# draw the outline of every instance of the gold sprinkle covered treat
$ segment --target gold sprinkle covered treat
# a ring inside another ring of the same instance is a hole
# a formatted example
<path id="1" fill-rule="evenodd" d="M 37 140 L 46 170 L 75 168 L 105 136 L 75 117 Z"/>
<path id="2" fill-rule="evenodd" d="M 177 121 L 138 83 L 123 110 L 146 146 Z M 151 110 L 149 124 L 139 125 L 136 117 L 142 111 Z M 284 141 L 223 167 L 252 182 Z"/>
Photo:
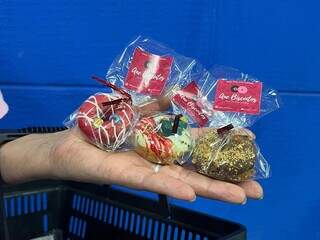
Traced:
<path id="1" fill-rule="evenodd" d="M 199 173 L 203 174 L 216 179 L 233 182 L 238 182 L 250 179 L 255 174 L 254 167 L 257 157 L 257 149 L 251 137 L 247 135 L 241 135 L 236 131 L 232 130 L 220 136 L 215 128 L 208 132 L 198 139 L 192 157 L 192 162 Z"/>

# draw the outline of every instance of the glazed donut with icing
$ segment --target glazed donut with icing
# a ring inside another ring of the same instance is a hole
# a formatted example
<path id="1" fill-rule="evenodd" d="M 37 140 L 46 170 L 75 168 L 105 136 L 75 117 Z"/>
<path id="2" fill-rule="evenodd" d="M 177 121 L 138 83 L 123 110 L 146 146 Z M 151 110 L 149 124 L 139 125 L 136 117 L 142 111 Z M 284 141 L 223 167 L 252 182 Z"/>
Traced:
<path id="1" fill-rule="evenodd" d="M 174 126 L 177 118 L 173 115 L 161 114 L 157 114 L 153 116 L 142 118 L 136 126 L 133 133 L 133 143 L 136 152 L 144 158 L 152 162 L 162 164 L 172 164 L 176 162 L 183 163 L 191 154 L 194 142 L 193 141 L 188 123 L 186 117 L 180 116 L 175 131 Z"/>
<path id="2" fill-rule="evenodd" d="M 88 98 L 80 107 L 76 117 L 78 126 L 81 131 L 88 139 L 91 142 L 100 148 L 106 150 L 115 150 L 124 143 L 128 136 L 132 131 L 136 115 L 133 109 L 131 98 L 129 94 L 106 81 L 97 77 L 93 77 L 94 79 L 107 86 L 114 89 L 118 94 L 98 93 Z"/>
<path id="3" fill-rule="evenodd" d="M 111 94 L 99 93 L 90 97 L 80 106 L 77 118 L 78 125 L 80 129 L 91 142 L 103 149 L 114 150 L 124 142 L 131 130 L 134 116 L 134 112 L 131 105 L 123 100 L 117 104 L 105 105 L 108 103 L 118 99 L 119 98 Z"/>

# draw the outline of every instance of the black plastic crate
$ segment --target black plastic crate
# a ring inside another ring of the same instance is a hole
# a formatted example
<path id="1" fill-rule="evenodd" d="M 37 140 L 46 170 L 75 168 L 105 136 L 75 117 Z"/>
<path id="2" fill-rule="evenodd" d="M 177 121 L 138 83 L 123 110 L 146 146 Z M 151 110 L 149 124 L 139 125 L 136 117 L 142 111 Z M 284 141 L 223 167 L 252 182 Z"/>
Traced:
<path id="1" fill-rule="evenodd" d="M 161 240 L 182 239 L 188 240 L 221 239 L 229 239 L 238 240 L 246 238 L 246 229 L 241 225 L 221 219 L 191 211 L 175 206 L 168 206 L 165 198 L 161 197 L 161 201 L 156 201 L 131 194 L 106 186 L 69 182 L 41 181 L 10 187 L 4 187 L 4 203 L 10 239 L 30 239 L 47 233 L 53 230 L 59 230 L 63 233 L 64 239 L 147 239 Z"/>

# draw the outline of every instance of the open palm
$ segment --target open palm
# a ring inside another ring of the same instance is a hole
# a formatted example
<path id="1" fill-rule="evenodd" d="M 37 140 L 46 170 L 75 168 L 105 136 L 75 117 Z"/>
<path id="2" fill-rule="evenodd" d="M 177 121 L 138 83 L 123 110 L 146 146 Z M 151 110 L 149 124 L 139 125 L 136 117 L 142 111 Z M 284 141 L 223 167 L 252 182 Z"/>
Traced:
<path id="1" fill-rule="evenodd" d="M 112 153 L 103 151 L 86 142 L 78 128 L 50 134 L 33 134 L 19 139 L 4 145 L 0 150 L 1 173 L 5 181 L 13 183 L 31 180 L 47 178 L 62 179 L 86 182 L 106 184 L 117 184 L 137 189 L 146 190 L 168 195 L 175 198 L 193 201 L 198 195 L 219 200 L 237 203 L 244 203 L 248 197 L 258 199 L 263 198 L 263 191 L 260 185 L 254 181 L 248 181 L 238 184 L 234 184 L 212 179 L 176 165 L 170 166 L 162 166 L 159 171 L 155 171 L 155 164 L 149 162 L 141 157 L 133 151 Z M 168 99 L 153 103 L 143 107 L 143 111 L 162 111 L 168 107 Z M 196 138 L 208 129 L 193 129 L 193 136 Z M 253 134 L 249 131 L 244 130 L 244 134 Z"/>
<path id="2" fill-rule="evenodd" d="M 80 181 L 111 184 L 117 184 L 138 189 L 147 190 L 168 195 L 177 198 L 191 201 L 195 199 L 197 195 L 235 203 L 241 203 L 245 202 L 247 197 L 254 198 L 261 198 L 263 193 L 260 185 L 254 181 L 248 181 L 238 184 L 234 184 L 212 179 L 176 165 L 168 166 L 162 166 L 157 173 L 154 170 L 155 164 L 149 162 L 141 157 L 133 151 L 113 153 L 105 152 L 92 146 L 84 140 L 78 130 L 74 130 L 61 132 L 56 134 L 59 139 L 53 149 L 52 155 L 55 167 L 55 174 L 60 178 Z M 203 130 L 193 129 L 194 136 L 197 137 Z"/>

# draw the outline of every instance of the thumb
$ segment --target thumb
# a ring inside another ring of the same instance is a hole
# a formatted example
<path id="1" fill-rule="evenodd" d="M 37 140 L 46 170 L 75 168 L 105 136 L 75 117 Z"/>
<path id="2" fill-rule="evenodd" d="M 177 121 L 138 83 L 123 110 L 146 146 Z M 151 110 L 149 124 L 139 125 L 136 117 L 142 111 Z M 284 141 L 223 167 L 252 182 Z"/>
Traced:
<path id="1" fill-rule="evenodd" d="M 139 112 L 140 110 L 141 115 L 145 115 L 154 112 L 165 111 L 169 109 L 170 105 L 170 101 L 168 97 L 164 97 L 164 96 L 152 102 L 150 102 L 138 107 Z"/>

